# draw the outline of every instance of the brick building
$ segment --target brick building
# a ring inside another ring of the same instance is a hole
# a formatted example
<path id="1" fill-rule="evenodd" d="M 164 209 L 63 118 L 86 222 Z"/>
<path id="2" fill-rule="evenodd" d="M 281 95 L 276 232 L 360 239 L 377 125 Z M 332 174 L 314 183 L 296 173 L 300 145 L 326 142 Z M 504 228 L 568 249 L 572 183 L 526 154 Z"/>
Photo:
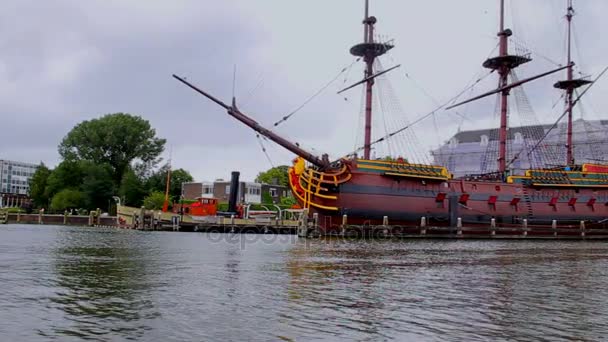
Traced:
<path id="1" fill-rule="evenodd" d="M 246 203 L 257 204 L 262 203 L 264 196 L 276 204 L 280 203 L 282 198 L 292 195 L 290 191 L 286 186 L 257 183 L 255 182 L 239 182 L 238 203 Z M 194 182 L 182 184 L 182 194 L 185 199 L 193 200 L 200 197 L 207 198 L 215 198 L 222 202 L 228 202 L 230 191 L 230 181 L 220 180 L 213 182 Z"/>

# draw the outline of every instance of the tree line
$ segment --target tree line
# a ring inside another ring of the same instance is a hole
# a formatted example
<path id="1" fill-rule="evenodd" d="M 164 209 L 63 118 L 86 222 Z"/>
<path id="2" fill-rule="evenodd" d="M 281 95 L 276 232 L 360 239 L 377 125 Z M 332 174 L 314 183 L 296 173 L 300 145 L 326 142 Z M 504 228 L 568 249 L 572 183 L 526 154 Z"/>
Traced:
<path id="1" fill-rule="evenodd" d="M 144 205 L 151 209 L 159 209 L 163 202 L 167 175 L 170 166 L 166 164 L 159 168 L 161 160 L 160 156 L 164 150 L 166 140 L 156 137 L 156 131 L 150 125 L 148 121 L 138 116 L 124 113 L 115 113 L 82 122 L 74 127 L 64 138 L 58 146 L 61 162 L 53 170 L 41 164 L 30 181 L 30 195 L 34 207 L 61 211 L 69 209 L 77 209 L 92 210 L 98 208 L 110 211 L 114 204 L 113 197 L 118 196 L 123 204 L 137 207 Z M 178 200 L 181 194 L 181 183 L 194 181 L 192 177 L 186 170 L 179 169 L 171 171 L 171 184 L 169 193 L 172 200 Z"/>

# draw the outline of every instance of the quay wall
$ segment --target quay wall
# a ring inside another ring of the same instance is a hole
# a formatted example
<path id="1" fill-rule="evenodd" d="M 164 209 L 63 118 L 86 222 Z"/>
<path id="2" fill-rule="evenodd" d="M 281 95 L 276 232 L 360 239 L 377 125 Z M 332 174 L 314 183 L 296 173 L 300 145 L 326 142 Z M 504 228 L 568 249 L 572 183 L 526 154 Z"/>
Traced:
<path id="1" fill-rule="evenodd" d="M 34 224 L 57 225 L 88 226 L 98 225 L 103 226 L 118 226 L 117 220 L 117 216 L 107 216 L 101 217 L 78 215 L 63 215 L 41 214 L 27 214 L 9 213 L 7 216 L 7 224 Z"/>

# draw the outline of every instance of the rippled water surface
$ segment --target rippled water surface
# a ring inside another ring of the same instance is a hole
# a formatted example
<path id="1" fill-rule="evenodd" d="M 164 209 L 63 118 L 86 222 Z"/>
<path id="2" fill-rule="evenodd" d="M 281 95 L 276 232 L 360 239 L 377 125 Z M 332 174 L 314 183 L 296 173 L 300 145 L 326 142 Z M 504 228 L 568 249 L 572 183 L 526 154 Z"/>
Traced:
<path id="1" fill-rule="evenodd" d="M 140 232 L 111 229 L 23 226 L 0 226 L 0 341 L 144 340 L 148 341 L 267 340 L 427 340 L 431 341 L 542 340 L 548 341 L 569 340 L 597 341 L 608 339 L 608 243 L 592 242 L 456 241 L 343 241 L 299 240 L 295 237 L 264 235 L 210 235 L 194 233 Z"/>

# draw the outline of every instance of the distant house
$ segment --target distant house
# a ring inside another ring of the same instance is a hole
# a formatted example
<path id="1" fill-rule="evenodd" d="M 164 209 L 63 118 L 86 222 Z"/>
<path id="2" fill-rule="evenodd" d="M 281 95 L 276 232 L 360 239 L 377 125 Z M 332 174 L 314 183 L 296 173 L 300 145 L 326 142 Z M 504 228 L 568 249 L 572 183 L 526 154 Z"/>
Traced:
<path id="1" fill-rule="evenodd" d="M 552 167 L 566 164 L 566 124 L 562 124 L 548 133 L 546 138 L 538 145 L 539 140 L 548 132 L 552 125 L 538 125 L 513 127 L 508 130 L 507 151 L 507 161 L 512 174 L 522 174 L 526 169 L 533 168 Z M 458 132 L 442 146 L 431 152 L 435 164 L 445 166 L 457 177 L 467 175 L 491 172 L 497 170 L 498 144 L 498 129 L 483 129 Z M 577 164 L 602 162 L 608 155 L 608 120 L 587 121 L 582 119 L 574 121 L 573 126 L 574 157 Z"/>
<path id="2" fill-rule="evenodd" d="M 282 198 L 292 195 L 288 187 L 277 185 L 272 185 L 254 182 L 239 182 L 238 202 L 243 203 L 258 204 L 263 202 L 263 194 L 267 194 L 266 197 L 276 204 L 280 203 Z M 217 180 L 213 182 L 194 182 L 182 184 L 182 193 L 185 199 L 193 200 L 200 197 L 209 198 L 216 198 L 221 202 L 228 202 L 231 186 L 230 181 L 221 180 Z"/>

